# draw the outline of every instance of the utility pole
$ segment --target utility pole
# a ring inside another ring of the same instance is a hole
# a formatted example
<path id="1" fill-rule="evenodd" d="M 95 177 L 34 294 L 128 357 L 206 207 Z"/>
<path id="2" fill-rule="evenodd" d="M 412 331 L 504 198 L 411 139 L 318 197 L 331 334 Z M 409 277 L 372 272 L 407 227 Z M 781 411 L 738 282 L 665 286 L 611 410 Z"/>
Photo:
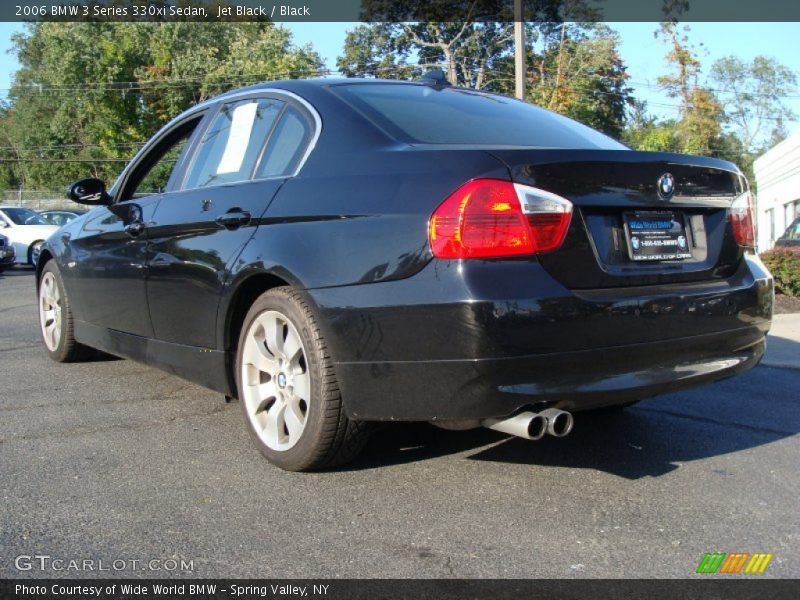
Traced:
<path id="1" fill-rule="evenodd" d="M 514 22 L 515 56 L 515 94 L 517 98 L 524 99 L 525 93 L 525 81 L 526 77 L 525 60 L 524 26 L 522 4 L 522 0 L 514 0 Z"/>

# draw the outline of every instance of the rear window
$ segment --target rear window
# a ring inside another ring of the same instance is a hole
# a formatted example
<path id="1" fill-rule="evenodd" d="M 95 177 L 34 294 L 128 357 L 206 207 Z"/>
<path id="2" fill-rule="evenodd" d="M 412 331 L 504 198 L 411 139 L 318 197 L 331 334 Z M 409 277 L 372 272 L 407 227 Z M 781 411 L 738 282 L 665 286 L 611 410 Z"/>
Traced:
<path id="1" fill-rule="evenodd" d="M 366 83 L 337 85 L 330 88 L 398 140 L 414 143 L 484 145 L 493 146 L 521 146 L 551 148 L 622 150 L 628 148 L 605 135 L 570 119 L 516 99 L 466 90 L 449 88 L 439 89 L 419 84 Z"/>

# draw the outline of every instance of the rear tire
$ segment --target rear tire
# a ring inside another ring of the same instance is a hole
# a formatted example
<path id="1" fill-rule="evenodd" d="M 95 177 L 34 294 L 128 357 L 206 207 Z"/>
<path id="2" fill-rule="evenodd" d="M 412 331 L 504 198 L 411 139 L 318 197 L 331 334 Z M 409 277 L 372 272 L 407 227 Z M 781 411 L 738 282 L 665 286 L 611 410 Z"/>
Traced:
<path id="1" fill-rule="evenodd" d="M 289 287 L 279 287 L 266 292 L 256 299 L 245 317 L 238 344 L 236 363 L 236 380 L 245 423 L 259 450 L 270 462 L 283 469 L 291 471 L 309 471 L 341 465 L 354 459 L 362 449 L 369 435 L 369 424 L 348 419 L 345 413 L 329 350 L 311 308 L 299 292 Z"/>
<path id="2" fill-rule="evenodd" d="M 27 255 L 28 261 L 28 265 L 35 268 L 41 251 L 41 248 L 44 242 L 43 240 L 39 240 L 34 242 L 29 246 Z"/>
<path id="3" fill-rule="evenodd" d="M 73 362 L 87 359 L 94 355 L 94 350 L 77 342 L 74 337 L 74 323 L 68 298 L 63 284 L 63 280 L 56 266 L 55 261 L 49 260 L 43 268 L 39 281 L 38 308 L 39 312 L 40 328 L 45 348 L 51 359 L 57 362 Z"/>

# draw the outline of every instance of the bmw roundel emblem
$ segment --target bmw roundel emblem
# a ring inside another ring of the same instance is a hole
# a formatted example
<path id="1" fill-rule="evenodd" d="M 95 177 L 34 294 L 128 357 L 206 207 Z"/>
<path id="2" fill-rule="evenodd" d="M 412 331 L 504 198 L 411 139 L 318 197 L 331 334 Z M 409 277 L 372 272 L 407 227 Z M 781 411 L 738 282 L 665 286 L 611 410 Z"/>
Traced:
<path id="1" fill-rule="evenodd" d="M 663 198 L 668 198 L 672 195 L 674 191 L 675 183 L 673 175 L 669 173 L 663 173 L 659 178 L 657 184 L 658 194 Z"/>

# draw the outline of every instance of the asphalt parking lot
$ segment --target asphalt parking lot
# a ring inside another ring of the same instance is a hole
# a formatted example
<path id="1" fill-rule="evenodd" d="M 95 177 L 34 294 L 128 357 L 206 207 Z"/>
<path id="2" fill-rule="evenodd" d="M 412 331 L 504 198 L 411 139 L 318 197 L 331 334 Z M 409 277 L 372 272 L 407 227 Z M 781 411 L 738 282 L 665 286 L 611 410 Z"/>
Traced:
<path id="1" fill-rule="evenodd" d="M 143 365 L 121 360 L 63 365 L 49 361 L 39 343 L 32 271 L 18 269 L 0 275 L 0 486 L 2 497 L 0 577 L 98 576 L 91 572 L 17 571 L 15 556 L 41 554 L 67 559 L 120 560 L 191 559 L 192 572 L 146 572 L 130 569 L 104 576 L 287 577 L 691 577 L 705 552 L 772 552 L 774 557 L 763 577 L 800 577 L 800 371 L 760 366 L 746 375 L 689 392 L 648 400 L 618 415 L 578 415 L 572 436 L 532 443 L 488 431 L 447 432 L 422 424 L 384 426 L 374 437 L 359 462 L 337 471 L 312 474 L 287 473 L 270 466 L 251 445 L 237 404 L 225 404 L 220 395 Z"/>

